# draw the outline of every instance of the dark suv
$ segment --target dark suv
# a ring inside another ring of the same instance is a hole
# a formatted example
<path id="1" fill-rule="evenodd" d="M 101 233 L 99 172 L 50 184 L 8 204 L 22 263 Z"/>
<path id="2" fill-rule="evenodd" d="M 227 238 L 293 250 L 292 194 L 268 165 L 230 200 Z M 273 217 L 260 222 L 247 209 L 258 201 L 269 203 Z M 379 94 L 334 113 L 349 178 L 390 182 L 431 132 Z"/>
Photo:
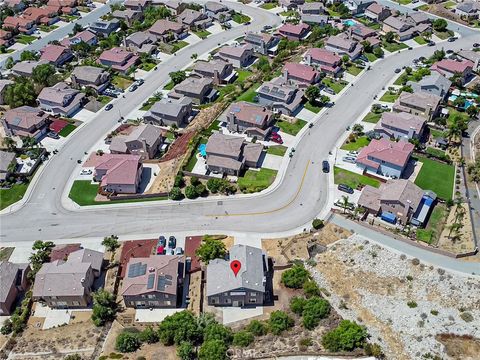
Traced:
<path id="1" fill-rule="evenodd" d="M 326 160 L 325 159 L 322 163 L 322 169 L 324 173 L 329 173 L 330 169 L 330 166 L 328 161 Z"/>
<path id="2" fill-rule="evenodd" d="M 338 186 L 338 190 L 351 194 L 355 193 L 354 192 L 354 191 L 350 186 L 343 184 L 339 184 Z"/>

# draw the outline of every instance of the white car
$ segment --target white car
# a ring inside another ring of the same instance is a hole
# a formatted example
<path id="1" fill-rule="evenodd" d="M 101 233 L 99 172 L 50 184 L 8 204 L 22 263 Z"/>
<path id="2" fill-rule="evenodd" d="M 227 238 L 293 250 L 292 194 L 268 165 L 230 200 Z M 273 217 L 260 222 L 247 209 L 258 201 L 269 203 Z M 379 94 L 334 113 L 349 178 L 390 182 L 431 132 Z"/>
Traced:
<path id="1" fill-rule="evenodd" d="M 354 150 L 348 152 L 348 156 L 350 156 L 354 157 L 358 156 L 358 151 L 352 151 Z"/>
<path id="2" fill-rule="evenodd" d="M 80 174 L 81 175 L 90 175 L 92 174 L 92 170 L 83 169 Z"/>
<path id="3" fill-rule="evenodd" d="M 346 162 L 354 164 L 356 163 L 356 159 L 355 158 L 346 156 L 347 157 L 343 157 L 342 159 L 345 163 Z"/>

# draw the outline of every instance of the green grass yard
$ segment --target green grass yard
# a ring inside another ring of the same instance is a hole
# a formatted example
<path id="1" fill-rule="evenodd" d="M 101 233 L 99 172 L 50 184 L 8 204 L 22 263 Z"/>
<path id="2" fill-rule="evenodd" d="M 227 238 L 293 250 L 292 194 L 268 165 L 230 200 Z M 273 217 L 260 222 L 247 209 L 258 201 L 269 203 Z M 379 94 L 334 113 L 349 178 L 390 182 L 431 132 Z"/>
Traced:
<path id="1" fill-rule="evenodd" d="M 15 41 L 19 43 L 27 45 L 38 39 L 34 36 L 30 35 L 20 34 L 15 37 Z"/>
<path id="2" fill-rule="evenodd" d="M 237 98 L 237 101 L 244 101 L 253 103 L 256 95 L 256 91 L 260 85 L 260 83 L 255 83 L 246 91 Z"/>
<path id="3" fill-rule="evenodd" d="M 423 45 L 427 44 L 427 42 L 422 36 L 418 35 L 419 36 L 414 37 L 414 41 L 421 45 Z"/>
<path id="4" fill-rule="evenodd" d="M 440 130 L 430 128 L 430 135 L 434 138 L 445 137 L 445 132 Z"/>
<path id="5" fill-rule="evenodd" d="M 394 103 L 397 99 L 399 96 L 396 91 L 392 91 L 388 90 L 379 100 L 385 102 Z"/>
<path id="6" fill-rule="evenodd" d="M 430 159 L 423 157 L 419 157 L 417 160 L 423 164 L 419 173 L 416 178 L 415 183 L 416 185 L 425 190 L 430 190 L 436 193 L 439 198 L 447 200 L 452 198 L 455 172 L 454 166 L 446 164 Z"/>
<path id="7" fill-rule="evenodd" d="M 46 26 L 48 25 L 39 25 L 38 27 L 41 31 L 46 32 L 51 32 L 51 31 L 56 29 L 59 27 L 55 25 Z"/>
<path id="8" fill-rule="evenodd" d="M 424 242 L 428 244 L 433 244 L 437 242 L 445 223 L 445 219 L 447 218 L 448 214 L 446 206 L 443 204 L 437 203 L 434 208 L 430 216 L 427 224 L 424 229 L 417 229 L 416 233 L 417 237 L 417 240 Z"/>
<path id="9" fill-rule="evenodd" d="M 396 52 L 396 51 L 408 48 L 408 46 L 403 43 L 399 43 L 395 42 L 390 43 L 384 40 L 383 42 L 382 40 L 382 45 L 384 48 L 386 50 L 390 52 Z"/>
<path id="10" fill-rule="evenodd" d="M 362 121 L 370 123 L 377 123 L 380 119 L 382 115 L 382 113 L 379 113 L 369 112 L 363 119 Z"/>
<path id="11" fill-rule="evenodd" d="M 434 30 L 434 34 L 442 40 L 444 40 L 448 38 L 453 35 L 453 32 L 449 31 L 449 30 L 442 32 Z"/>
<path id="12" fill-rule="evenodd" d="M 2 210 L 7 207 L 22 199 L 22 198 L 26 191 L 28 187 L 28 184 L 15 184 L 9 189 L 0 189 L 0 210 Z"/>
<path id="13" fill-rule="evenodd" d="M 456 2 L 452 1 L 446 1 L 446 2 L 442 4 L 444 8 L 449 9 L 450 9 L 454 8 L 457 4 Z"/>
<path id="14" fill-rule="evenodd" d="M 62 137 L 66 137 L 76 129 L 76 126 L 72 124 L 68 124 L 60 131 L 58 135 Z"/>
<path id="15" fill-rule="evenodd" d="M 445 151 L 436 148 L 428 147 L 427 146 L 426 153 L 436 157 L 441 158 L 445 157 L 446 154 Z"/>
<path id="16" fill-rule="evenodd" d="M 237 69 L 237 79 L 234 81 L 237 83 L 242 83 L 253 74 L 252 72 L 247 70 L 243 70 L 239 69 L 238 71 Z"/>
<path id="17" fill-rule="evenodd" d="M 259 170 L 253 170 L 251 169 L 247 170 L 243 177 L 239 177 L 237 183 L 239 187 L 242 192 L 251 193 L 258 192 L 263 190 L 269 187 L 273 182 L 277 174 L 276 170 L 266 168 L 262 168 Z"/>
<path id="18" fill-rule="evenodd" d="M 411 0 L 398 0 L 395 2 L 397 2 L 402 5 L 407 5 L 411 3 L 413 1 Z"/>
<path id="19" fill-rule="evenodd" d="M 331 78 L 325 77 L 327 78 L 322 79 L 322 83 L 328 87 L 329 87 L 337 94 L 348 84 L 346 81 L 342 80 L 335 80 Z"/>
<path id="20" fill-rule="evenodd" d="M 346 142 L 342 145 L 341 149 L 344 150 L 352 151 L 356 151 L 366 146 L 370 143 L 370 140 L 365 136 L 361 136 L 356 139 L 356 141 L 352 142 Z"/>
<path id="21" fill-rule="evenodd" d="M 189 45 L 189 43 L 185 41 L 181 40 L 179 40 L 172 44 L 173 48 L 172 49 L 172 53 L 174 53 L 185 47 Z"/>
<path id="22" fill-rule="evenodd" d="M 112 79 L 112 84 L 124 90 L 128 88 L 133 82 L 134 81 L 129 78 L 127 78 L 119 75 L 115 75 Z"/>
<path id="23" fill-rule="evenodd" d="M 248 16 L 240 13 L 236 13 L 232 16 L 232 20 L 237 23 L 239 24 L 243 24 L 251 20 L 252 19 Z"/>
<path id="24" fill-rule="evenodd" d="M 272 2 L 268 3 L 265 3 L 260 6 L 261 8 L 266 10 L 270 10 L 278 6 L 278 3 Z"/>
<path id="25" fill-rule="evenodd" d="M 5 247 L 0 250 L 0 261 L 8 261 L 15 248 L 13 247 Z"/>
<path id="26" fill-rule="evenodd" d="M 306 109 L 315 113 L 318 113 L 322 108 L 323 107 L 319 106 L 313 104 L 309 101 L 307 101 L 304 105 L 304 106 Z"/>
<path id="27" fill-rule="evenodd" d="M 349 65 L 351 66 L 348 66 L 346 70 L 347 70 L 348 73 L 354 76 L 356 76 L 360 74 L 362 72 L 363 68 L 358 67 L 354 65 Z"/>
<path id="28" fill-rule="evenodd" d="M 369 62 L 373 62 L 377 60 L 378 58 L 372 53 L 364 53 L 364 54 L 367 58 Z"/>
<path id="29" fill-rule="evenodd" d="M 276 126 L 277 126 L 284 132 L 291 135 L 296 136 L 299 132 L 306 124 L 307 122 L 303 120 L 297 119 L 296 123 L 292 123 L 285 121 L 279 120 L 276 122 Z"/>
<path id="30" fill-rule="evenodd" d="M 284 156 L 288 148 L 286 146 L 280 145 L 274 145 L 267 148 L 267 154 L 275 155 L 280 156 Z"/>
<path id="31" fill-rule="evenodd" d="M 153 69 L 157 64 L 155 63 L 149 62 L 145 62 L 140 65 L 140 67 L 141 69 L 148 72 L 149 71 Z"/>
<path id="32" fill-rule="evenodd" d="M 202 39 L 204 39 L 208 37 L 208 36 L 212 34 L 208 31 L 206 30 L 197 30 L 199 31 L 194 31 L 195 34 Z"/>
<path id="33" fill-rule="evenodd" d="M 362 185 L 369 185 L 377 188 L 381 185 L 379 181 L 369 177 L 352 172 L 338 167 L 334 167 L 334 184 L 345 184 L 355 189 Z"/>
<path id="34" fill-rule="evenodd" d="M 165 85 L 163 89 L 164 90 L 172 90 L 175 85 L 173 82 L 174 81 L 171 81 Z"/>

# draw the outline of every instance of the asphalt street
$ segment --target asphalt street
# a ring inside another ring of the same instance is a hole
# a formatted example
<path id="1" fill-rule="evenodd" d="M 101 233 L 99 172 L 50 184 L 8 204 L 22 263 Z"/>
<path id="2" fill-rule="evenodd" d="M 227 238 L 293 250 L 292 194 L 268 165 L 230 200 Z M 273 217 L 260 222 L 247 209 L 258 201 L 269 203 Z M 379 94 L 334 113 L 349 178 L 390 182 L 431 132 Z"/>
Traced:
<path id="1" fill-rule="evenodd" d="M 121 235 L 183 231 L 195 229 L 201 232 L 216 231 L 254 233 L 277 233 L 305 226 L 324 209 L 327 201 L 328 185 L 327 176 L 321 172 L 321 164 L 347 127 L 352 124 L 371 103 L 374 98 L 395 74 L 394 69 L 411 63 L 413 59 L 422 56 L 430 56 L 434 49 L 443 47 L 452 49 L 469 48 L 478 38 L 478 33 L 465 29 L 462 38 L 453 43 L 443 43 L 433 47 L 422 47 L 398 53 L 378 62 L 339 98 L 334 106 L 315 120 L 315 126 L 305 132 L 288 167 L 282 182 L 270 191 L 260 195 L 176 202 L 167 201 L 96 206 L 68 211 L 62 203 L 62 194 L 68 193 L 67 183 L 77 164 L 77 159 L 82 159 L 86 151 L 115 125 L 118 119 L 118 111 L 125 115 L 140 104 L 168 80 L 168 72 L 187 66 L 193 53 L 202 54 L 214 48 L 221 42 L 241 36 L 247 27 L 238 27 L 211 37 L 201 42 L 183 49 L 174 57 L 162 63 L 138 90 L 117 101 L 110 112 L 100 112 L 96 119 L 74 134 L 58 154 L 48 161 L 25 204 L 15 212 L 0 216 L 0 242 L 29 241 L 40 239 L 58 239 L 88 237 L 100 237 L 113 233 Z M 260 30 L 266 24 L 277 25 L 280 19 L 269 12 L 235 3 L 228 4 L 252 17 L 252 23 L 247 30 Z M 470 268 L 459 263 L 457 271 L 470 272 Z"/>

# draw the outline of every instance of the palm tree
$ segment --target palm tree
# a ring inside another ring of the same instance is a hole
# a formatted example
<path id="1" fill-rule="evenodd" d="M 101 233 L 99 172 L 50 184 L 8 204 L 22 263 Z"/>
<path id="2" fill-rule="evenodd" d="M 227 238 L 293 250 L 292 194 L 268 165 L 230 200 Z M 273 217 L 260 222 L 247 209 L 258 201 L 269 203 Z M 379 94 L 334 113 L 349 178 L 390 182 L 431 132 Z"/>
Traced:
<path id="1" fill-rule="evenodd" d="M 348 208 L 350 204 L 349 201 L 349 197 L 344 195 L 342 197 L 341 207 L 343 208 L 343 213 L 345 213 Z"/>
<path id="2" fill-rule="evenodd" d="M 27 136 L 29 137 L 23 137 L 22 140 L 22 147 L 25 148 L 32 148 L 37 142 L 33 137 Z"/>
<path id="3" fill-rule="evenodd" d="M 14 150 L 16 146 L 16 142 L 10 137 L 5 137 L 3 140 L 2 145 L 8 149 L 9 150 Z"/>
<path id="4" fill-rule="evenodd" d="M 448 237 L 452 239 L 451 236 L 452 232 L 453 232 L 457 235 L 459 234 L 459 230 L 460 230 L 462 226 L 460 223 L 456 223 L 456 222 L 449 226 L 449 230 Z"/>

